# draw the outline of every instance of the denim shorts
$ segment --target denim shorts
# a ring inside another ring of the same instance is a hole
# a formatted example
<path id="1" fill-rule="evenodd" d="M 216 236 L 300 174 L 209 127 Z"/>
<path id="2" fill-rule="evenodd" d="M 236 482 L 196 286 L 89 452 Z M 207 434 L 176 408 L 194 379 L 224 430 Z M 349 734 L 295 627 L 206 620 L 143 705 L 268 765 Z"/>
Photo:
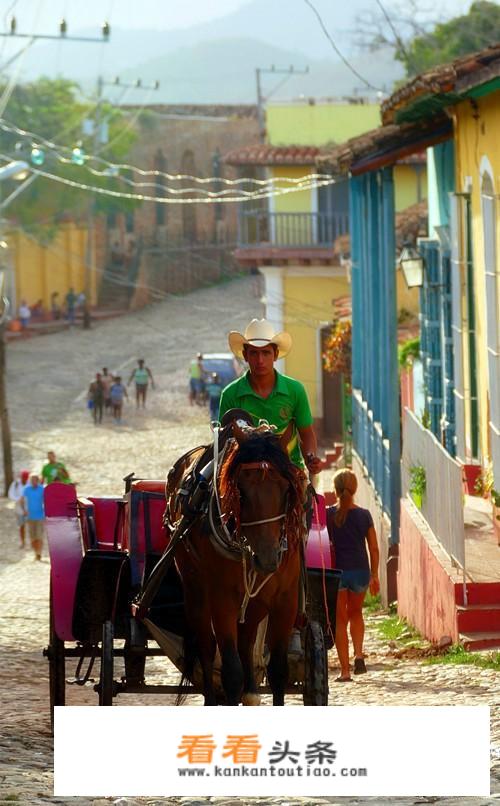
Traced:
<path id="1" fill-rule="evenodd" d="M 370 571 L 363 569 L 356 569 L 352 570 L 343 571 L 340 579 L 339 590 L 346 589 L 354 593 L 360 593 L 366 591 L 369 585 L 370 577 Z"/>

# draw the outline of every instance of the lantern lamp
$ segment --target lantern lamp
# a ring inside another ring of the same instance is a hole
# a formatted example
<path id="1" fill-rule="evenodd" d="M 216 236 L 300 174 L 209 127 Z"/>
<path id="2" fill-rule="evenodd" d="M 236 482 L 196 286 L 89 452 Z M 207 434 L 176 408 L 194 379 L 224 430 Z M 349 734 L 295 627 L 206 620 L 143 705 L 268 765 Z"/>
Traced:
<path id="1" fill-rule="evenodd" d="M 422 287 L 424 280 L 424 259 L 415 247 L 410 244 L 405 244 L 402 250 L 399 258 L 399 262 L 408 288 Z"/>

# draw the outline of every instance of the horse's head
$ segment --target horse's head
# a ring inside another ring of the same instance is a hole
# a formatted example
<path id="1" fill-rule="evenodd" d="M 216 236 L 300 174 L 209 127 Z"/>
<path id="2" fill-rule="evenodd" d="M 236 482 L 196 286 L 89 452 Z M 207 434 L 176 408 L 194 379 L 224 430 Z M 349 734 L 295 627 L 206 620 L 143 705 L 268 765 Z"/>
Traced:
<path id="1" fill-rule="evenodd" d="M 277 569 L 287 545 L 287 539 L 291 539 L 290 528 L 292 522 L 297 532 L 302 513 L 303 483 L 300 473 L 289 460 L 286 449 L 270 428 L 253 429 L 239 426 L 232 430 L 237 446 L 225 475 L 238 498 L 237 505 L 232 507 L 239 526 L 241 540 L 250 552 L 254 570 L 264 574 L 271 573 Z"/>

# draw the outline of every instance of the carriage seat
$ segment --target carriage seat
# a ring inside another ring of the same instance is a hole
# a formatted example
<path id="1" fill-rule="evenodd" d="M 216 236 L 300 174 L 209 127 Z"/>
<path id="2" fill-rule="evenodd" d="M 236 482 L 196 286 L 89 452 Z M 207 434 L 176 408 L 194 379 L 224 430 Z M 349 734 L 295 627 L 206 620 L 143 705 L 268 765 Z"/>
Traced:
<path id="1" fill-rule="evenodd" d="M 143 577 L 145 566 L 149 564 L 148 557 L 153 563 L 162 554 L 168 543 L 168 538 L 163 525 L 163 517 L 165 509 L 165 481 L 153 480 L 136 480 L 131 483 L 129 495 L 129 518 L 127 544 L 132 560 L 134 583 Z"/>
<path id="2" fill-rule="evenodd" d="M 113 549 L 115 541 L 115 532 L 119 511 L 119 506 L 123 504 L 123 498 L 115 496 L 104 496 L 102 497 L 89 497 L 88 501 L 93 505 L 93 509 L 92 513 L 95 526 L 95 530 L 96 544 L 93 548 L 104 549 Z M 125 538 L 124 520 L 119 526 L 117 538 L 117 548 L 124 548 Z"/>

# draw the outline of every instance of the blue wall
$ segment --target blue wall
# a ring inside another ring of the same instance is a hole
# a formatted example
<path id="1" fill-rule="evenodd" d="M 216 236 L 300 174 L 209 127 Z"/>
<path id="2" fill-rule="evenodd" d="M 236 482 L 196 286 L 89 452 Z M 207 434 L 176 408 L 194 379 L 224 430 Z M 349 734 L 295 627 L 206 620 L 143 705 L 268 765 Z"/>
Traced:
<path id="1" fill-rule="evenodd" d="M 363 462 L 378 495 L 383 509 L 391 518 L 391 543 L 397 543 L 399 539 L 400 459 L 400 413 L 397 350 L 397 321 L 396 296 L 394 191 L 392 167 L 350 178 L 350 206 L 352 273 L 353 357 L 353 447 Z"/>

